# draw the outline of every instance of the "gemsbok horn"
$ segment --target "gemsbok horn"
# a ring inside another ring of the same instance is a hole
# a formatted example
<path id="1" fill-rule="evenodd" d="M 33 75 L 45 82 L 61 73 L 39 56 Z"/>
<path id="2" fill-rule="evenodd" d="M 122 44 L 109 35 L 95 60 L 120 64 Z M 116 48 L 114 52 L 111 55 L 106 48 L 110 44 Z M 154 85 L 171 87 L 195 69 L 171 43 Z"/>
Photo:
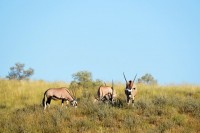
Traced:
<path id="1" fill-rule="evenodd" d="M 137 74 L 135 76 L 133 82 L 131 79 L 128 83 L 127 81 L 124 73 L 123 72 L 124 78 L 126 82 L 125 94 L 127 98 L 127 102 L 128 106 L 132 101 L 132 105 L 134 106 L 134 103 L 135 97 L 137 93 L 137 89 L 135 83 L 135 81 Z"/>
<path id="2" fill-rule="evenodd" d="M 69 101 L 73 107 L 74 105 L 75 109 L 77 106 L 77 102 L 76 98 L 72 95 L 68 89 L 64 87 L 60 88 L 51 88 L 45 91 L 43 101 L 44 110 L 46 109 L 47 105 L 50 106 L 50 103 L 52 99 L 55 100 L 61 100 L 62 102 L 62 107 L 64 103 L 64 102 L 68 102 Z"/>

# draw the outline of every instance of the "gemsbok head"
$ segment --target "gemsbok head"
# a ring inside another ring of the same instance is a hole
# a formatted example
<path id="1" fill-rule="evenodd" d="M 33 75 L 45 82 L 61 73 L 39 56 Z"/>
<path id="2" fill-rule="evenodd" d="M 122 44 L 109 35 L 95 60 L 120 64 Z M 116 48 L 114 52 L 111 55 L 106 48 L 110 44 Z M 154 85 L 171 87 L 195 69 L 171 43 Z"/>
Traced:
<path id="1" fill-rule="evenodd" d="M 114 87 L 113 82 L 112 80 L 112 87 L 108 86 L 107 87 L 105 83 L 105 86 L 100 86 L 98 89 L 98 93 L 97 91 L 98 97 L 99 100 L 104 102 L 109 101 L 113 102 L 111 103 L 114 104 L 117 94 L 116 96 L 116 90 L 115 92 L 113 85 Z"/>
<path id="2" fill-rule="evenodd" d="M 62 107 L 65 101 L 67 104 L 69 100 L 70 104 L 76 108 L 77 106 L 77 101 L 75 97 L 74 98 L 74 93 L 72 96 L 72 94 L 67 88 L 63 87 L 61 88 L 51 88 L 45 91 L 43 101 L 44 111 L 48 105 L 49 107 L 50 105 L 50 103 L 52 99 L 55 100 L 61 100 L 62 102 Z M 67 108 L 67 105 L 66 106 Z"/>
<path id="3" fill-rule="evenodd" d="M 133 106 L 134 106 L 134 103 L 135 97 L 137 93 L 137 89 L 135 83 L 135 81 L 137 74 L 135 75 L 134 80 L 130 80 L 129 82 L 127 81 L 124 73 L 123 72 L 124 78 L 126 82 L 125 94 L 127 98 L 127 104 L 130 105 L 131 101 Z"/>

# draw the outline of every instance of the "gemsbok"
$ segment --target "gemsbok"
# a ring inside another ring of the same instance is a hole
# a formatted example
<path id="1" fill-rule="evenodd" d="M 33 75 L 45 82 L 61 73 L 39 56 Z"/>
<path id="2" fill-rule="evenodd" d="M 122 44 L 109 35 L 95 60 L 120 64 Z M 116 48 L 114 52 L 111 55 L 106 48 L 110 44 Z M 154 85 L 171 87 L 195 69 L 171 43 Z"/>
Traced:
<path id="1" fill-rule="evenodd" d="M 62 102 L 62 107 L 65 101 L 67 104 L 69 100 L 70 104 L 76 108 L 77 106 L 77 101 L 75 97 L 71 93 L 67 88 L 63 87 L 61 88 L 51 88 L 45 91 L 43 100 L 43 104 L 44 110 L 45 110 L 47 106 L 50 106 L 50 103 L 52 99 L 55 100 L 61 100 Z M 66 106 L 67 108 L 67 105 Z"/>
<path id="2" fill-rule="evenodd" d="M 113 102 L 111 103 L 114 104 L 116 96 L 118 96 L 116 94 L 116 90 L 115 92 L 113 85 L 113 81 L 112 83 L 112 87 L 108 86 L 104 85 L 106 86 L 100 86 L 98 89 L 98 93 L 97 91 L 98 97 L 99 100 L 104 102 L 109 101 Z"/>
<path id="3" fill-rule="evenodd" d="M 134 82 L 135 82 L 135 80 L 137 75 L 136 73 L 135 77 L 133 81 L 131 79 L 128 83 L 127 81 L 124 73 L 123 72 L 124 78 L 126 82 L 125 94 L 127 98 L 127 103 L 129 106 L 132 101 L 132 106 L 134 106 L 134 103 L 135 97 L 137 93 L 137 88 Z"/>

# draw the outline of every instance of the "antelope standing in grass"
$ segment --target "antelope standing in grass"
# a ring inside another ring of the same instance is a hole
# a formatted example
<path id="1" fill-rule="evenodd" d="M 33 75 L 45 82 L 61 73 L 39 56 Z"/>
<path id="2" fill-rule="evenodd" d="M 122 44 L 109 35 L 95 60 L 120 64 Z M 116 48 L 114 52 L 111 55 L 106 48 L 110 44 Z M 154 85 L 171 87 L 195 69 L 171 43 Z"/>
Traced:
<path id="1" fill-rule="evenodd" d="M 51 88 L 45 91 L 43 101 L 44 110 L 46 109 L 47 105 L 50 106 L 50 103 L 52 99 L 55 100 L 61 100 L 62 102 L 62 107 L 65 101 L 68 103 L 69 100 L 70 103 L 72 103 L 70 104 L 76 108 L 77 106 L 77 102 L 75 98 L 70 92 L 67 88 L 63 87 L 61 88 Z"/>
<path id="2" fill-rule="evenodd" d="M 116 97 L 116 90 L 115 92 L 113 85 L 113 81 L 112 83 L 112 87 L 108 86 L 104 85 L 106 86 L 100 86 L 98 89 L 97 95 L 98 93 L 98 98 L 99 100 L 104 102 L 107 101 L 111 101 L 113 105 Z"/>
<path id="3" fill-rule="evenodd" d="M 135 77 L 133 81 L 131 79 L 128 83 L 127 81 L 124 73 L 123 73 L 125 81 L 126 81 L 126 85 L 125 92 L 127 99 L 127 104 L 130 105 L 131 101 L 133 106 L 134 106 L 134 100 L 137 93 L 137 89 L 135 83 L 134 84 L 137 75 L 136 73 Z"/>

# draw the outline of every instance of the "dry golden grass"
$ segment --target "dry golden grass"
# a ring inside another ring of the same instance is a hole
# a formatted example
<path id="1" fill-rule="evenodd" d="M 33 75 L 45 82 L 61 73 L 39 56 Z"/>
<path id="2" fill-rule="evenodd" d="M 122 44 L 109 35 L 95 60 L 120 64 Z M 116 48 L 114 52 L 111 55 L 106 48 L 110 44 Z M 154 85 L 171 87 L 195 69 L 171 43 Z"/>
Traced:
<path id="1" fill-rule="evenodd" d="M 61 108 L 60 101 L 56 102 L 52 100 L 51 107 L 44 111 L 41 103 L 45 90 L 52 87 L 58 87 L 69 86 L 69 83 L 57 82 L 31 81 L 11 81 L 0 79 L 0 117 L 1 115 L 0 124 L 0 132 L 4 133 L 15 132 L 58 132 L 62 133 L 71 132 L 85 132 L 90 133 L 97 132 L 117 132 L 121 133 L 128 132 L 137 132 L 141 133 L 148 132 L 152 133 L 159 132 L 164 132 L 168 133 L 175 132 L 200 132 L 200 87 L 192 85 L 181 85 L 159 86 L 152 86 L 138 85 L 138 94 L 136 98 L 134 107 L 128 107 L 125 102 L 124 85 L 119 83 L 115 84 L 115 88 L 118 94 L 118 103 L 114 106 L 103 104 L 94 104 L 93 100 L 96 95 L 97 88 L 93 88 L 89 89 L 87 95 L 83 95 L 83 90 L 77 90 L 77 97 L 79 98 L 78 107 L 76 110 L 72 107 L 65 108 Z"/>

